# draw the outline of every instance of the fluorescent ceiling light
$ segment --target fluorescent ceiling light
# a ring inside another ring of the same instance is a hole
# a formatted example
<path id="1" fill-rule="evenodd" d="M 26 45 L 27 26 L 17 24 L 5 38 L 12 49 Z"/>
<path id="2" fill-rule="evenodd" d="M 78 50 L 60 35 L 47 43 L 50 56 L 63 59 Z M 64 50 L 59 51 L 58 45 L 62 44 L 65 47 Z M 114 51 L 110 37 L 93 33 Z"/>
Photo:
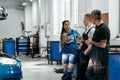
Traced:
<path id="1" fill-rule="evenodd" d="M 25 2 L 21 5 L 25 6 L 27 3 Z"/>
<path id="2" fill-rule="evenodd" d="M 34 0 L 29 0 L 32 2 Z"/>

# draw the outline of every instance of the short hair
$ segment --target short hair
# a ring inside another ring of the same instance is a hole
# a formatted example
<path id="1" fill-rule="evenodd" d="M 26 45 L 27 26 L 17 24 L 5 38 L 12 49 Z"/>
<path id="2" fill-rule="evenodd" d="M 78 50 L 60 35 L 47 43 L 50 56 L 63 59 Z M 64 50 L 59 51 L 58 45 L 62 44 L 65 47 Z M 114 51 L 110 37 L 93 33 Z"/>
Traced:
<path id="1" fill-rule="evenodd" d="M 85 14 L 85 18 L 86 16 L 91 22 L 92 20 L 91 21 L 92 15 L 90 13 L 86 13 L 88 14 Z"/>
<path id="2" fill-rule="evenodd" d="M 93 16 L 98 20 L 101 20 L 102 18 L 101 11 L 97 9 L 96 9 L 92 11 L 91 14 Z"/>

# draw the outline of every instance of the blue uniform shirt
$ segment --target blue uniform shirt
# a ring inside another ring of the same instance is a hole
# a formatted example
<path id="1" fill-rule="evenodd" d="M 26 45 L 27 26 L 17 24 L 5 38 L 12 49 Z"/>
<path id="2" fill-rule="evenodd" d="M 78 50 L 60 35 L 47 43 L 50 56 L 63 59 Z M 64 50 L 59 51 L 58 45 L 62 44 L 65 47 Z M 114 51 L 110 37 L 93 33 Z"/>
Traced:
<path id="1" fill-rule="evenodd" d="M 78 41 L 77 38 L 81 36 L 76 30 L 72 30 L 66 33 L 66 41 L 64 42 L 66 42 L 63 48 L 62 49 L 62 53 L 65 54 L 73 54 L 77 55 L 77 49 L 78 51 L 77 45 Z"/>

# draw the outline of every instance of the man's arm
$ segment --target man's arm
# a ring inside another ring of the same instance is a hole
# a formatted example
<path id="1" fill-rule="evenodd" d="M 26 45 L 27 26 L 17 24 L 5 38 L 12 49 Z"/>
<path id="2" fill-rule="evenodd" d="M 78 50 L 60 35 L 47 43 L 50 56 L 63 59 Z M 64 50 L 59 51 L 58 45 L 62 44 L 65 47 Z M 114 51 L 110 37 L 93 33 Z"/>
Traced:
<path id="1" fill-rule="evenodd" d="M 87 40 L 86 42 L 88 45 L 93 44 L 98 47 L 103 48 L 105 48 L 107 44 L 107 40 L 102 40 L 99 42 L 95 42 L 91 40 Z"/>
<path id="2" fill-rule="evenodd" d="M 96 42 L 92 41 L 92 44 L 96 45 L 96 46 L 101 48 L 105 48 L 107 44 L 106 45 L 107 41 L 108 40 L 101 40 L 100 42 Z"/>

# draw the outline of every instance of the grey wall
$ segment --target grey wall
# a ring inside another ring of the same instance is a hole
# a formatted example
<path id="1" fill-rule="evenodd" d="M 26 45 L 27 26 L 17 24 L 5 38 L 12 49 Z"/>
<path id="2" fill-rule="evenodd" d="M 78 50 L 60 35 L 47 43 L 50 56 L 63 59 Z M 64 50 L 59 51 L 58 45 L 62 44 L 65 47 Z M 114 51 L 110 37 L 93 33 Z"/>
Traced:
<path id="1" fill-rule="evenodd" d="M 23 7 L 20 6 L 21 2 L 21 0 L 0 0 L 0 6 L 4 6 L 7 12 L 8 12 L 8 16 L 6 20 L 0 21 L 0 39 L 6 38 L 10 38 L 10 37 L 15 39 L 17 37 L 21 36 L 22 34 L 21 22 L 24 22 L 24 12 Z"/>
<path id="2" fill-rule="evenodd" d="M 11 38 L 9 37 L 15 38 L 21 36 L 22 34 L 21 22 L 24 22 L 24 10 L 13 8 L 15 7 L 7 7 L 6 9 L 8 13 L 8 16 L 6 20 L 2 21 L 0 21 L 0 39 L 7 38 Z"/>

